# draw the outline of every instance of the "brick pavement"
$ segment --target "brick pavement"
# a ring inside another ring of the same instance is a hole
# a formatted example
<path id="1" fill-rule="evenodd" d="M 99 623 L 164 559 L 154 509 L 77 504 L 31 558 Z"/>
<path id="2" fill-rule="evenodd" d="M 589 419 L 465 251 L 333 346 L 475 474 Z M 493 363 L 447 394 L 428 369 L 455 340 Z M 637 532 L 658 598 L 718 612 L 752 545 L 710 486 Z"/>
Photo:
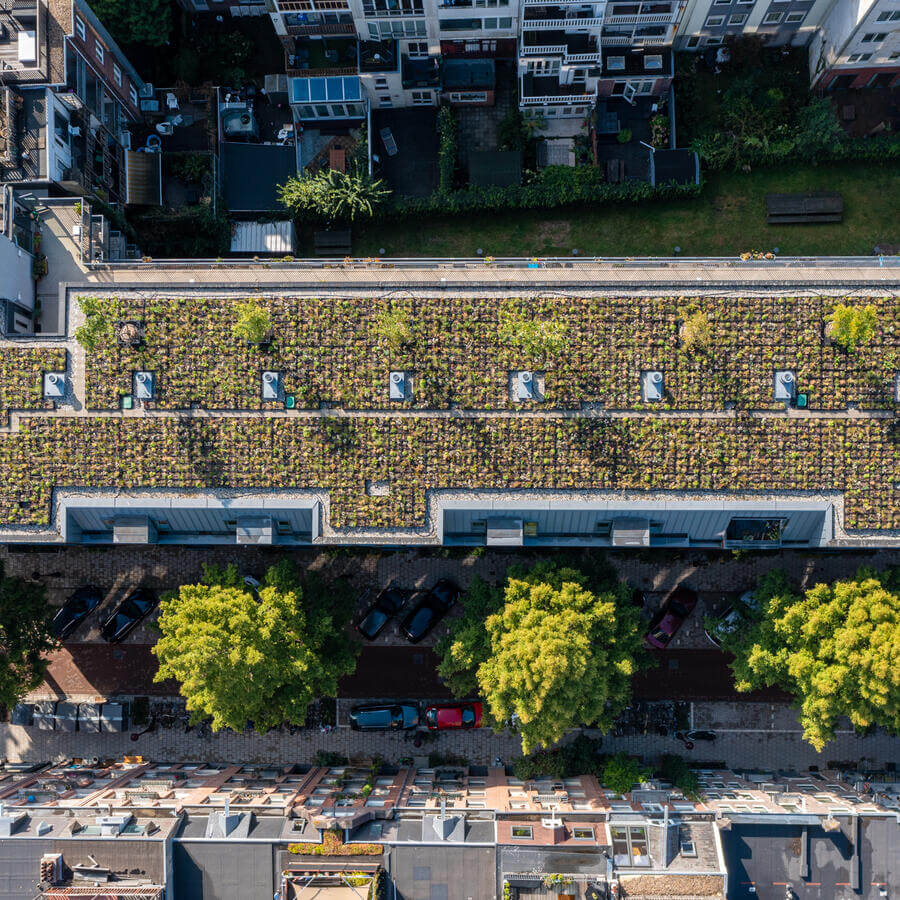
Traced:
<path id="1" fill-rule="evenodd" d="M 199 761 L 267 764 L 310 763 L 318 750 L 334 751 L 360 759 L 378 755 L 389 762 L 430 752 L 460 756 L 475 764 L 488 764 L 498 757 L 507 763 L 521 753 L 518 737 L 508 733 L 497 735 L 486 729 L 462 734 L 441 734 L 435 742 L 416 749 L 403 735 L 354 732 L 343 726 L 326 733 L 308 729 L 292 735 L 283 730 L 264 735 L 224 733 L 207 737 L 168 728 L 143 735 L 133 743 L 127 733 L 122 735 L 49 732 L 5 724 L 0 726 L 0 755 L 10 761 L 41 761 L 64 757 L 120 758 L 129 753 L 160 761 Z M 694 715 L 695 727 L 720 726 L 719 739 L 713 743 L 698 743 L 691 752 L 673 738 L 652 735 L 604 738 L 603 747 L 606 752 L 626 751 L 652 761 L 665 752 L 680 753 L 696 763 L 722 761 L 733 767 L 783 770 L 818 765 L 821 769 L 832 762 L 859 761 L 872 769 L 900 761 L 900 739 L 879 733 L 863 738 L 843 731 L 820 755 L 801 739 L 794 713 L 784 707 L 744 703 L 697 705 Z M 730 726 L 741 727 L 740 731 L 725 730 Z"/>

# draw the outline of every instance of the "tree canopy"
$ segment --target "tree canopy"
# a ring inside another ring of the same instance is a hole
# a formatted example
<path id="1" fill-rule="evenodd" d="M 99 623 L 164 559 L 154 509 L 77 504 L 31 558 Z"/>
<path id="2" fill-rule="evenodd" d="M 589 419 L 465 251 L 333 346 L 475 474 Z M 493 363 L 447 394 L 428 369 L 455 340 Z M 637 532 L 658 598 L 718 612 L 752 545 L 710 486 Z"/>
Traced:
<path id="1" fill-rule="evenodd" d="M 142 44 L 154 47 L 162 47 L 168 42 L 172 29 L 171 0 L 142 0 L 136 3 L 131 0 L 91 0 L 90 6 L 115 39 L 122 44 Z"/>
<path id="2" fill-rule="evenodd" d="M 48 604 L 43 586 L 36 582 L 27 581 L 18 577 L 7 577 L 0 562 L 0 705 L 11 709 L 29 691 L 37 687 L 43 679 L 48 665 L 43 655 L 57 645 L 50 628 L 54 609 Z"/>
<path id="3" fill-rule="evenodd" d="M 834 737 L 839 718 L 846 715 L 858 730 L 877 725 L 900 734 L 900 573 L 897 569 L 880 574 L 862 568 L 852 580 L 816 585 L 800 596 L 792 591 L 783 573 L 772 573 L 763 580 L 756 591 L 762 614 L 750 627 L 725 638 L 722 645 L 736 655 L 732 664 L 737 689 L 741 692 L 775 684 L 792 693 L 799 705 L 804 738 L 819 751 Z"/>
<path id="4" fill-rule="evenodd" d="M 390 194 L 390 190 L 384 187 L 382 181 L 373 179 L 364 173 L 327 170 L 311 175 L 293 176 L 283 185 L 279 186 L 279 199 L 295 218 L 328 223 L 353 222 L 358 219 L 371 218 L 377 208 Z"/>
<path id="5" fill-rule="evenodd" d="M 242 730 L 249 720 L 260 733 L 284 722 L 303 725 L 308 705 L 317 698 L 336 695 L 338 679 L 355 669 L 355 648 L 345 631 L 353 607 L 348 588 L 340 583 L 326 584 L 310 574 L 302 583 L 290 561 L 285 559 L 269 569 L 257 593 L 242 582 L 234 565 L 224 569 L 207 566 L 202 583 L 182 586 L 176 595 L 163 599 L 158 624 L 162 634 L 153 651 L 161 662 L 155 680 L 176 679 L 194 722 L 211 716 L 213 729 Z"/>
<path id="6" fill-rule="evenodd" d="M 511 569 L 501 599 L 499 591 L 477 582 L 470 593 L 466 614 L 442 648 L 445 652 L 439 671 L 456 693 L 469 693 L 477 686 L 494 721 L 501 724 L 516 715 L 522 738 L 523 752 L 555 743 L 570 729 L 581 724 L 594 724 L 605 730 L 630 697 L 630 682 L 637 665 L 634 657 L 640 645 L 638 611 L 626 601 L 625 591 L 592 592 L 583 572 L 543 562 L 528 572 Z M 486 613 L 483 628 L 479 629 L 479 618 Z"/>

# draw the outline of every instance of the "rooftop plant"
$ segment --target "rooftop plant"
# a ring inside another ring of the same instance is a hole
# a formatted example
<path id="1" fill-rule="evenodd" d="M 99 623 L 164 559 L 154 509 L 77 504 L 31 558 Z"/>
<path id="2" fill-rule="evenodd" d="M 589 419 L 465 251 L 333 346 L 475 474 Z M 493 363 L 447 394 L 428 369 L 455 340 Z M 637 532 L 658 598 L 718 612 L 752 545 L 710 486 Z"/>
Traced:
<path id="1" fill-rule="evenodd" d="M 826 331 L 833 341 L 850 351 L 855 351 L 862 345 L 869 343 L 874 337 L 878 321 L 878 314 L 875 306 L 871 304 L 864 306 L 849 306 L 839 302 L 827 320 Z"/>
<path id="2" fill-rule="evenodd" d="M 238 305 L 237 310 L 237 319 L 232 329 L 233 336 L 253 344 L 262 344 L 269 336 L 272 329 L 272 322 L 269 313 L 258 301 L 249 300 Z"/>

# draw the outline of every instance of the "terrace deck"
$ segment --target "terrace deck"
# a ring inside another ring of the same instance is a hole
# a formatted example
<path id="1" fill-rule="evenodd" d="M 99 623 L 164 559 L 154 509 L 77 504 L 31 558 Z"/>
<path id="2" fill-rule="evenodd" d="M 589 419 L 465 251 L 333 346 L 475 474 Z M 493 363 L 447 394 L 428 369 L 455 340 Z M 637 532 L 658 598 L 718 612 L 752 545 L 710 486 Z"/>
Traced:
<path id="1" fill-rule="evenodd" d="M 704 356 L 679 348 L 678 321 L 686 298 L 567 298 L 262 299 L 273 315 L 275 339 L 268 353 L 241 344 L 232 337 L 233 299 L 166 298 L 152 301 L 108 298 L 111 320 L 144 322 L 144 345 L 133 351 L 111 338 L 87 355 L 71 340 L 67 348 L 83 406 L 51 413 L 40 396 L 40 372 L 60 368 L 65 350 L 0 347 L 0 423 L 9 410 L 29 410 L 13 416 L 11 432 L 0 435 L 0 526 L 47 526 L 54 488 L 154 489 L 321 490 L 330 493 L 330 523 L 337 528 L 419 528 L 426 518 L 428 492 L 441 489 L 663 491 L 844 494 L 845 529 L 900 530 L 900 426 L 892 393 L 900 346 L 897 300 L 872 298 L 879 312 L 878 338 L 855 354 L 845 354 L 826 342 L 822 324 L 836 297 L 694 299 L 713 322 L 713 351 Z M 504 323 L 516 314 L 565 323 L 567 346 L 540 359 L 501 341 Z M 772 374 L 775 368 L 795 369 L 800 390 L 809 391 L 813 410 L 786 415 L 772 399 Z M 521 367 L 546 371 L 546 402 L 514 405 L 508 395 L 509 371 Z M 158 394 L 153 408 L 121 411 L 135 368 L 155 371 Z M 379 317 L 388 307 L 407 311 L 413 341 L 394 353 L 379 334 Z M 666 372 L 667 412 L 640 403 L 639 374 L 650 367 Z M 264 369 L 280 370 L 297 409 L 262 402 L 259 377 Z M 388 372 L 395 367 L 414 370 L 414 399 L 400 404 L 388 400 Z M 387 496 L 368 496 L 366 482 L 389 482 Z M 321 411 L 321 402 L 357 412 Z"/>

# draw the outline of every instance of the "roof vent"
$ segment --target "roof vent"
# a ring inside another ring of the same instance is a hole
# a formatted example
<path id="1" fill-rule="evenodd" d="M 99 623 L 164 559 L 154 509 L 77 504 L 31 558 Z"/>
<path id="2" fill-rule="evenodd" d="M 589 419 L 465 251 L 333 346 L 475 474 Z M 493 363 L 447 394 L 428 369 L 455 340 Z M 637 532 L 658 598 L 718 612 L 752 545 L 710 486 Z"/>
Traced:
<path id="1" fill-rule="evenodd" d="M 265 401 L 278 401 L 280 393 L 280 373 L 276 371 L 264 371 L 262 374 L 262 399 Z"/>
<path id="2" fill-rule="evenodd" d="M 391 371 L 389 375 L 389 399 L 393 401 L 403 401 L 407 399 L 407 374 L 403 371 Z"/>
<path id="3" fill-rule="evenodd" d="M 664 377 L 662 372 L 657 370 L 649 370 L 641 373 L 641 389 L 643 402 L 659 402 L 663 400 L 664 396 Z"/>
<path id="4" fill-rule="evenodd" d="M 66 374 L 63 372 L 52 372 L 44 374 L 43 381 L 43 391 L 44 399 L 57 401 L 64 399 L 66 392 Z"/>
<path id="5" fill-rule="evenodd" d="M 517 402 L 538 401 L 543 400 L 542 373 L 525 370 L 511 372 L 511 389 L 512 399 Z"/>
<path id="6" fill-rule="evenodd" d="M 99 825 L 102 836 L 115 836 L 123 832 L 124 828 L 132 821 L 132 815 L 129 813 L 121 813 L 123 814 L 101 816 L 97 818 L 97 825 Z"/>
<path id="7" fill-rule="evenodd" d="M 139 400 L 144 401 L 153 400 L 155 393 L 155 381 L 153 373 L 149 371 L 136 371 L 134 375 L 133 394 Z"/>
<path id="8" fill-rule="evenodd" d="M 774 375 L 774 399 L 779 402 L 790 404 L 796 396 L 796 378 L 794 372 L 790 370 L 777 370 Z"/>

